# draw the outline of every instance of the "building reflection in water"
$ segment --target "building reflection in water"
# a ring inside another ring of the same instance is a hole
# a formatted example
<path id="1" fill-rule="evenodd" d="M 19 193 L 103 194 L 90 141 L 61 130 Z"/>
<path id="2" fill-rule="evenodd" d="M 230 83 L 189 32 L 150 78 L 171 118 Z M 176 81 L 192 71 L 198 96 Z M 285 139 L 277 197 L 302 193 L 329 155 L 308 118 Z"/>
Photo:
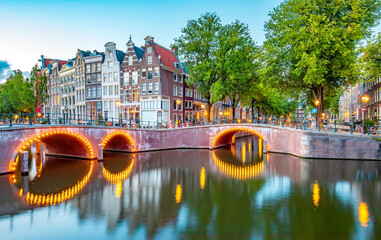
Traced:
<path id="1" fill-rule="evenodd" d="M 61 194 L 60 199 L 66 199 L 67 204 L 62 204 L 54 208 L 70 208 L 66 219 L 60 223 L 77 221 L 78 232 L 92 229 L 94 222 L 108 227 L 106 231 L 98 231 L 100 238 L 116 237 L 134 239 L 144 238 L 151 239 L 217 239 L 229 236 L 229 239 L 278 238 L 285 236 L 307 239 L 318 233 L 329 233 L 344 239 L 356 238 L 361 239 L 371 238 L 377 224 L 381 219 L 377 212 L 381 197 L 379 193 L 381 188 L 380 179 L 375 172 L 381 169 L 381 163 L 373 161 L 360 164 L 356 161 L 335 161 L 300 159 L 292 156 L 276 154 L 262 154 L 259 139 L 251 138 L 237 138 L 235 145 L 211 151 L 207 150 L 177 150 L 150 152 L 132 154 L 106 153 L 104 162 L 97 168 L 97 162 L 91 163 L 93 173 L 87 182 L 81 190 L 66 190 L 86 177 L 90 170 L 90 163 L 82 161 L 55 160 L 46 162 L 39 177 L 30 182 L 29 190 L 21 187 L 14 192 L 17 197 L 24 196 L 29 192 L 29 205 L 24 206 L 20 204 L 12 213 L 16 219 L 21 210 L 44 206 L 54 202 L 54 197 L 45 198 L 43 206 L 38 194 Z M 1 202 L 3 197 L 11 195 L 6 193 L 0 196 L 0 214 L 2 211 L 1 206 L 10 206 Z M 47 188 L 65 189 L 48 193 Z M 359 175 L 368 180 L 359 184 Z M 22 226 L 27 231 L 34 226 Z M 62 179 L 66 184 L 57 185 Z M 314 207 L 311 209 L 311 194 Z M 52 181 L 59 177 L 59 181 Z M 35 193 L 31 199 L 31 192 Z"/>

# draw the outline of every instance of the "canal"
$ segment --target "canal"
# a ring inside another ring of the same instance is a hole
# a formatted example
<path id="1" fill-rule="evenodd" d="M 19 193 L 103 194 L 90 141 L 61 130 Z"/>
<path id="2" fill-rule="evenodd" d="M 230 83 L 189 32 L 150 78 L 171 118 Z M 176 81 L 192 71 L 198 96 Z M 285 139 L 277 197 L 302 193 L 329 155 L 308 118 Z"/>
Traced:
<path id="1" fill-rule="evenodd" d="M 235 145 L 215 150 L 170 150 L 130 154 L 113 152 L 105 152 L 104 162 L 71 159 L 48 156 L 33 157 L 29 165 L 29 177 L 16 174 L 0 175 L 0 239 L 272 239 L 381 239 L 381 212 L 378 205 L 381 201 L 381 161 L 359 161 L 302 159 L 288 155 L 261 153 L 261 140 L 254 137 L 237 138 Z"/>

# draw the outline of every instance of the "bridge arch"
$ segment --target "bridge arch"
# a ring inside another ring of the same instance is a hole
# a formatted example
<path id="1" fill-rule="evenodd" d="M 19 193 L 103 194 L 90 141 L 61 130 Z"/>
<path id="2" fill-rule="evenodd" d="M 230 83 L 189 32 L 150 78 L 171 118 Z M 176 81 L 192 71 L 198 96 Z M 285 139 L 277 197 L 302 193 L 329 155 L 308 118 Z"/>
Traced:
<path id="1" fill-rule="evenodd" d="M 211 142 L 211 146 L 212 148 L 216 148 L 233 143 L 234 143 L 235 139 L 235 134 L 239 132 L 245 132 L 250 133 L 258 137 L 263 141 L 265 142 L 266 146 L 266 150 L 269 150 L 270 146 L 269 147 L 269 142 L 261 133 L 257 131 L 252 128 L 244 126 L 232 126 L 219 131 L 212 138 Z"/>
<path id="2" fill-rule="evenodd" d="M 105 150 L 126 151 L 135 151 L 135 144 L 131 136 L 124 131 L 114 131 L 110 133 L 103 139 L 102 144 L 102 148 Z"/>
<path id="3" fill-rule="evenodd" d="M 29 137 L 22 141 L 16 149 L 10 161 L 9 167 L 11 171 L 15 171 L 17 162 L 17 155 L 28 149 L 32 144 L 37 143 L 43 143 L 46 147 L 46 154 L 61 156 L 66 156 L 83 158 L 92 159 L 94 158 L 94 152 L 93 147 L 89 140 L 85 137 L 80 134 L 64 130 L 50 130 L 46 131 L 42 131 Z"/>

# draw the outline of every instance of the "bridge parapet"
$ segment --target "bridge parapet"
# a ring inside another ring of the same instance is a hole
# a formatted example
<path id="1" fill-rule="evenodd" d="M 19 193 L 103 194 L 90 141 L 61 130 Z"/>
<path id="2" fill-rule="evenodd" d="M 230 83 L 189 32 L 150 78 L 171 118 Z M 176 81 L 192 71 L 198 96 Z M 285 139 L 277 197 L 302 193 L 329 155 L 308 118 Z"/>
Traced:
<path id="1" fill-rule="evenodd" d="M 0 129 L 0 173 L 13 171 L 10 167 L 18 153 L 27 142 L 44 134 L 52 132 L 60 133 L 59 137 L 51 138 L 47 142 L 47 153 L 88 159 L 100 157 L 100 143 L 107 150 L 133 151 L 137 152 L 144 151 L 187 148 L 202 149 L 213 149 L 233 142 L 236 133 L 245 132 L 260 137 L 263 141 L 265 149 L 270 152 L 285 153 L 307 158 L 367 159 L 381 160 L 381 143 L 370 136 L 330 133 L 314 131 L 306 131 L 276 126 L 257 124 L 225 124 L 171 129 L 133 129 L 92 126 L 37 126 Z M 83 150 L 77 150 L 79 142 L 72 141 L 76 136 L 84 137 L 82 143 L 92 149 L 83 155 Z"/>

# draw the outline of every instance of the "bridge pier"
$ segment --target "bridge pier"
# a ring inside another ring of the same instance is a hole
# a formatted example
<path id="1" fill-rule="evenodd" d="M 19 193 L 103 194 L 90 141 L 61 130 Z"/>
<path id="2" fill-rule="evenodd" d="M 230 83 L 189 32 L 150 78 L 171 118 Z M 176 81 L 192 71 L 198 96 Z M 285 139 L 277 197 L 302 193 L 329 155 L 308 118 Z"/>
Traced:
<path id="1" fill-rule="evenodd" d="M 267 154 L 267 140 L 263 140 L 262 149 L 263 154 Z"/>
<path id="2" fill-rule="evenodd" d="M 98 149 L 99 155 L 98 160 L 103 160 L 103 148 L 102 144 L 98 144 Z"/>
<path id="3" fill-rule="evenodd" d="M 21 163 L 21 174 L 25 176 L 26 175 L 28 175 L 28 151 L 22 151 L 20 159 Z"/>

